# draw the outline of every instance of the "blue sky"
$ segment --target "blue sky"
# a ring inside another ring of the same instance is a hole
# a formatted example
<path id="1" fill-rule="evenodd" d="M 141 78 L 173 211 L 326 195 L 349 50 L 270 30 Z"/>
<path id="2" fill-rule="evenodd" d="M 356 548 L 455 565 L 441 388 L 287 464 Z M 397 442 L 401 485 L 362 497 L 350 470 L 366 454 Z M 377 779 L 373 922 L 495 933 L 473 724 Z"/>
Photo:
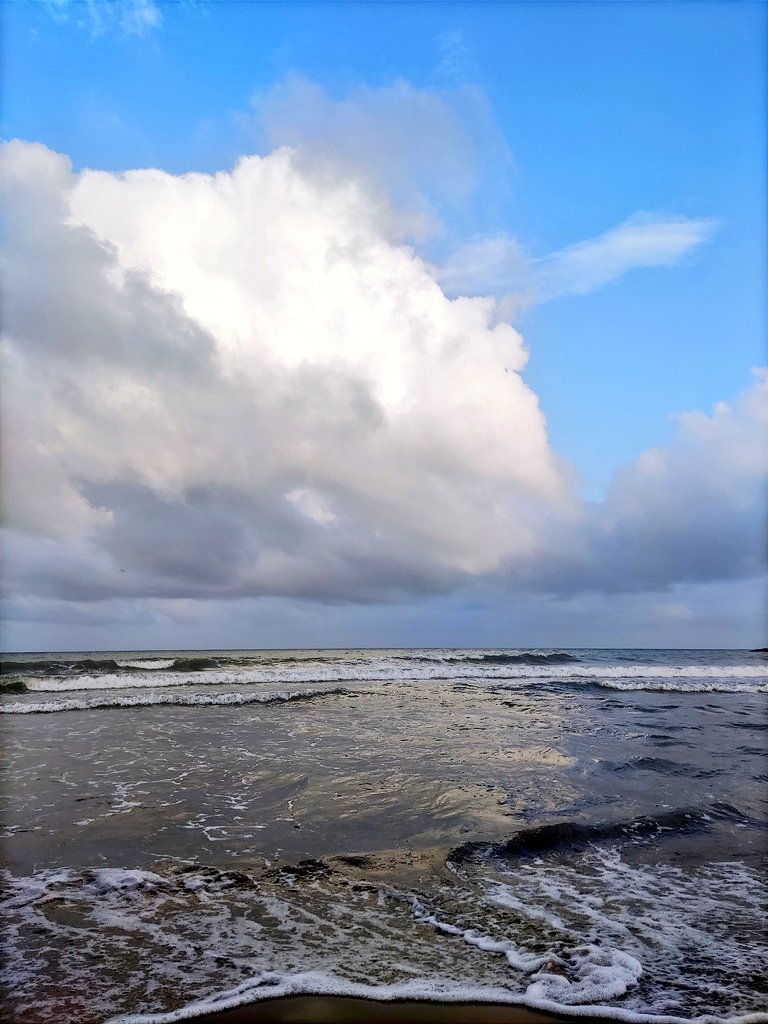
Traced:
<path id="1" fill-rule="evenodd" d="M 673 414 L 735 401 L 750 385 L 750 369 L 766 363 L 765 231 L 766 5 L 758 3 L 174 3 L 59 3 L 4 4 L 3 136 L 41 144 L 70 158 L 75 172 L 155 167 L 173 175 L 230 170 L 245 153 L 268 154 L 276 143 L 307 144 L 354 163 L 399 204 L 429 215 L 439 226 L 423 235 L 408 227 L 402 240 L 438 268 L 466 246 L 501 238 L 523 253 L 523 273 L 536 274 L 544 259 L 600 237 L 624 224 L 693 225 L 694 241 L 608 274 L 608 281 L 558 289 L 544 301 L 517 300 L 513 324 L 522 334 L 531 359 L 522 374 L 546 416 L 552 449 L 577 473 L 579 492 L 588 500 L 602 499 L 613 473 L 648 449 L 672 444 L 680 427 Z M 339 136 L 347 122 L 375 132 L 376 117 L 392 116 L 392 90 L 407 90 L 408 111 L 428 96 L 458 140 L 456 154 L 418 146 L 419 115 L 397 140 L 399 159 L 372 170 L 350 140 Z M 750 627 L 724 626 L 722 642 L 752 637 L 756 620 L 754 588 L 744 604 Z M 309 89 L 317 106 L 301 111 Z M 652 639 L 655 619 L 650 617 L 643 633 Z M 18 642 L 32 643 L 25 625 Z"/>

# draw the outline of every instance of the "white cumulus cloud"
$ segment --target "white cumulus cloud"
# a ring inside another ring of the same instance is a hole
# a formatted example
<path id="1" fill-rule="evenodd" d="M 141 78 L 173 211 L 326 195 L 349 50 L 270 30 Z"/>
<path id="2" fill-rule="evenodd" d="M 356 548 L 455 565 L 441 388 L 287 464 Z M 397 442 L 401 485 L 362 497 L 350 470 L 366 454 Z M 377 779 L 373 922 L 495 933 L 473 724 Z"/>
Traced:
<path id="1" fill-rule="evenodd" d="M 10 467 L 4 486 L 12 585 L 51 596 L 69 593 L 74 597 L 272 594 L 375 597 L 443 589 L 465 578 L 494 571 L 537 546 L 541 514 L 568 505 L 568 486 L 551 450 L 538 400 L 519 375 L 527 359 L 521 336 L 507 323 L 494 324 L 492 299 L 447 299 L 422 260 L 383 232 L 381 207 L 358 180 L 310 174 L 290 149 L 242 159 L 231 173 L 176 176 L 155 170 L 73 173 L 67 159 L 41 146 L 14 142 L 5 151 L 8 250 L 4 270 L 8 301 L 4 323 L 6 452 Z"/>

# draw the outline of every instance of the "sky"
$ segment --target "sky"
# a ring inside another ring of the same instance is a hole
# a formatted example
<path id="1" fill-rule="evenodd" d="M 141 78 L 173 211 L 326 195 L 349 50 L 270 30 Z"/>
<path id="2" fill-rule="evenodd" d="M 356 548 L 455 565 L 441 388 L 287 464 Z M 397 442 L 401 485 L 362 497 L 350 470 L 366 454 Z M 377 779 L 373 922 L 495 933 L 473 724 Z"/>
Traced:
<path id="1" fill-rule="evenodd" d="M 766 407 L 766 5 L 752 2 L 285 3 L 54 0 L 2 5 L 3 263 L 3 645 L 6 651 L 386 646 L 745 647 L 765 645 Z"/>

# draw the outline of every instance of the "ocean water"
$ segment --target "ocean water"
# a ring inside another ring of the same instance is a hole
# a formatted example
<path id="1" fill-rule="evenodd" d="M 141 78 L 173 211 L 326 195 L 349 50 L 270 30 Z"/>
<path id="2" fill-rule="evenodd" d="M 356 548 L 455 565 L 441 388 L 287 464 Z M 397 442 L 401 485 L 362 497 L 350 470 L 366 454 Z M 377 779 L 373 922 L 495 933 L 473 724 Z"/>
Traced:
<path id="1" fill-rule="evenodd" d="M 181 651 L 4 656 L 0 706 L 3 781 L 1 935 L 4 1015 L 17 1024 L 176 1021 L 194 1012 L 298 992 L 501 1002 L 632 1021 L 768 1021 L 767 887 L 768 845 L 767 655 L 746 651 L 510 650 Z"/>

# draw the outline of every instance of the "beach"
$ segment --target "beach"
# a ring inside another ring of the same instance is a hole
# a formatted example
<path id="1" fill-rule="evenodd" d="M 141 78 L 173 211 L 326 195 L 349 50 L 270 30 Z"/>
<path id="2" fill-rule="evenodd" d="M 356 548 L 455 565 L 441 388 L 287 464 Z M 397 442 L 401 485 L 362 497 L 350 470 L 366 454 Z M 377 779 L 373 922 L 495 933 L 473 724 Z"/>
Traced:
<path id="1" fill-rule="evenodd" d="M 394 1021 L 517 1024 L 571 1019 L 766 1021 L 768 950 L 765 941 L 765 655 L 755 652 L 512 650 L 457 651 L 122 652 L 5 656 L 1 713 L 5 808 L 2 821 L 5 1016 L 16 1024 L 147 1024 L 191 1020 L 237 1024 L 285 1021 Z"/>

